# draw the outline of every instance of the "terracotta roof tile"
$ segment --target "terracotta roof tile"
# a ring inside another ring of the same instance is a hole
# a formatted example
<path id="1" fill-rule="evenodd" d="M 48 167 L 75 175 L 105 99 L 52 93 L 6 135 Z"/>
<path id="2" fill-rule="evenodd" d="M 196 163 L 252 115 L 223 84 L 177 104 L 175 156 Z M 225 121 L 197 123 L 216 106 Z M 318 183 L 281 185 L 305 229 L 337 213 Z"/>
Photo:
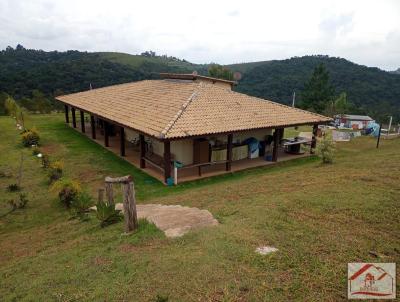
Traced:
<path id="1" fill-rule="evenodd" d="M 301 124 L 307 124 L 331 121 L 328 117 L 239 93 L 217 85 L 184 80 L 167 80 L 149 80 L 106 87 L 58 97 L 57 99 L 67 104 L 84 110 L 155 137 L 172 139 L 193 136 L 245 130 L 260 128 L 279 127 Z"/>

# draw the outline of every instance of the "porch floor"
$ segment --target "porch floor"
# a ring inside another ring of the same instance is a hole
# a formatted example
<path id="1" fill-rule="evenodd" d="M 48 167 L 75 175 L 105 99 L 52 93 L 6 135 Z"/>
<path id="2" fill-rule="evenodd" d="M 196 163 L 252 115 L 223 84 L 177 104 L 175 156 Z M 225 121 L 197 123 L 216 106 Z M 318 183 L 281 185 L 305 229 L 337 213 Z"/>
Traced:
<path id="1" fill-rule="evenodd" d="M 213 176 L 225 174 L 247 169 L 264 166 L 273 165 L 280 162 L 298 158 L 310 156 L 309 152 L 299 155 L 294 155 L 286 153 L 281 147 L 278 152 L 278 161 L 276 162 L 266 161 L 264 158 L 260 157 L 252 159 L 244 159 L 231 162 L 231 171 L 225 171 L 225 163 L 209 165 L 201 167 L 201 175 L 200 177 L 198 167 L 195 167 L 183 169 L 178 169 L 178 183 L 196 180 Z M 120 139 L 118 134 L 114 136 L 109 136 L 109 147 L 105 147 L 104 136 L 99 129 L 96 128 L 96 139 L 92 139 L 91 134 L 91 127 L 89 123 L 85 123 L 85 133 L 82 133 L 78 121 L 75 130 L 85 135 L 90 139 L 119 156 L 136 167 L 140 169 L 140 154 L 139 148 L 134 146 L 128 142 L 125 143 L 125 157 L 120 156 Z M 164 183 L 164 172 L 148 163 L 146 163 L 146 168 L 142 169 L 145 172 L 155 178 Z M 171 173 L 173 176 L 173 169 L 171 169 Z"/>

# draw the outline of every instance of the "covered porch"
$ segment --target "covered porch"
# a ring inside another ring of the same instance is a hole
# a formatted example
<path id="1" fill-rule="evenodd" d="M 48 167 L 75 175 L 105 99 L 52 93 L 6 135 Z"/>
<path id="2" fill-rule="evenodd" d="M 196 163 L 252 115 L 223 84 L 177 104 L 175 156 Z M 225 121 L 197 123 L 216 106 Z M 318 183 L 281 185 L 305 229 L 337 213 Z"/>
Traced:
<path id="1" fill-rule="evenodd" d="M 65 119 L 68 124 L 97 143 L 108 149 L 143 171 L 164 183 L 175 184 L 252 168 L 273 165 L 279 162 L 297 158 L 309 156 L 316 145 L 317 124 L 314 124 L 312 139 L 305 143 L 307 151 L 295 154 L 288 153 L 288 145 L 283 142 L 284 128 L 269 129 L 264 133 L 269 133 L 270 143 L 269 155 L 260 150 L 258 156 L 238 156 L 236 151 L 243 147 L 234 133 L 227 133 L 217 135 L 223 141 L 220 146 L 212 147 L 209 138 L 197 137 L 184 139 L 191 150 L 186 152 L 193 152 L 192 157 L 181 162 L 181 152 L 177 148 L 178 142 L 183 142 L 184 140 L 164 140 L 148 136 L 135 130 L 127 128 L 121 125 L 75 107 L 65 105 Z M 196 153 L 196 141 L 207 140 L 209 150 L 207 155 Z M 131 137 L 134 131 L 135 136 Z"/>

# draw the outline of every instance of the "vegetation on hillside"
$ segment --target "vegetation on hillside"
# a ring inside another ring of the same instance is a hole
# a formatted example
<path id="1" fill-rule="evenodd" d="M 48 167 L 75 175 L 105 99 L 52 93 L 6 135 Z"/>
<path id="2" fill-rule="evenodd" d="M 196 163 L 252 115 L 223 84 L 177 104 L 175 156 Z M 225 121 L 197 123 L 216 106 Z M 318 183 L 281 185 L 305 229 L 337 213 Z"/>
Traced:
<path id="1" fill-rule="evenodd" d="M 210 75 L 230 79 L 233 72 L 242 72 L 242 78 L 235 89 L 240 92 L 291 105 L 293 92 L 300 96 L 316 67 L 323 63 L 329 73 L 330 83 L 337 93 L 347 92 L 348 102 L 354 104 L 351 113 L 368 114 L 379 120 L 386 120 L 388 115 L 394 115 L 394 122 L 400 121 L 400 75 L 355 64 L 343 59 L 324 56 L 309 56 L 280 60 L 229 65 L 216 68 L 210 65 L 198 65 L 167 55 L 160 56 L 151 51 L 136 55 L 110 52 L 94 53 L 71 51 L 61 52 L 26 49 L 20 45 L 15 48 L 10 47 L 0 52 L 0 114 L 4 114 L 3 105 L 6 94 L 14 97 L 21 106 L 37 112 L 46 112 L 55 106 L 54 96 L 89 89 L 90 85 L 94 88 L 137 80 L 157 78 L 159 72 L 191 73 L 196 70 L 199 74 L 208 75 L 210 66 Z M 225 74 L 221 70 L 230 71 Z"/>
<path id="2" fill-rule="evenodd" d="M 393 115 L 396 121 L 400 121 L 400 75 L 391 73 L 374 68 L 358 65 L 342 58 L 338 58 L 318 55 L 314 56 L 295 57 L 287 60 L 278 60 L 254 63 L 250 63 L 254 67 L 249 69 L 246 64 L 238 64 L 228 66 L 235 71 L 241 71 L 243 75 L 242 79 L 236 89 L 242 92 L 291 105 L 293 93 L 294 91 L 298 97 L 304 89 L 305 85 L 312 75 L 315 69 L 319 64 L 323 63 L 329 74 L 331 84 L 335 89 L 336 93 L 346 92 L 348 101 L 356 106 L 350 110 L 352 114 L 367 114 L 376 119 L 382 121 L 386 121 L 388 115 Z"/>

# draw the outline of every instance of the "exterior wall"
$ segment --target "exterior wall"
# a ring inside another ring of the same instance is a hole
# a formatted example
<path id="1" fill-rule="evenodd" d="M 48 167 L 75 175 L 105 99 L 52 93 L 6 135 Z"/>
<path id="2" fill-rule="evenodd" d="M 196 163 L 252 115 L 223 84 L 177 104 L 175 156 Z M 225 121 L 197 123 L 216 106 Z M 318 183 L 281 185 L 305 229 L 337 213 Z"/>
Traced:
<path id="1" fill-rule="evenodd" d="M 146 136 L 145 137 L 145 141 L 151 141 L 153 147 L 153 151 L 155 155 L 156 154 L 160 156 L 163 156 L 164 150 L 164 144 L 158 140 L 157 139 Z M 139 139 L 139 133 L 133 130 L 125 128 L 125 132 L 126 140 L 129 141 L 133 140 L 134 139 Z"/>
<path id="2" fill-rule="evenodd" d="M 193 164 L 193 138 L 180 140 L 171 141 L 171 153 L 174 159 L 181 162 L 185 165 Z M 253 137 L 259 140 L 264 140 L 267 135 L 272 135 L 273 131 L 272 129 L 259 129 L 261 130 L 256 130 L 237 133 L 233 135 L 233 143 L 239 143 L 250 137 Z M 156 139 L 145 136 L 145 141 L 151 141 L 153 146 L 153 152 L 159 156 L 163 156 L 164 150 L 164 144 Z M 125 129 L 126 140 L 130 141 L 134 139 L 139 139 L 139 133 L 133 130 L 129 129 Z M 227 134 L 222 135 L 216 135 L 205 137 L 211 141 L 216 139 L 223 142 L 223 143 L 227 143 Z"/>
<path id="3" fill-rule="evenodd" d="M 171 152 L 176 160 L 182 162 L 184 165 L 188 165 L 193 163 L 193 139 L 187 139 L 183 140 L 171 141 Z"/>
<path id="4" fill-rule="evenodd" d="M 233 143 L 240 143 L 247 139 L 248 138 L 253 137 L 259 140 L 264 140 L 267 135 L 272 135 L 273 131 L 272 129 L 260 129 L 256 130 L 253 130 L 244 132 L 234 133 L 233 136 Z M 225 135 L 219 135 L 209 136 L 206 138 L 211 139 L 217 139 L 222 142 L 227 143 L 227 138 L 228 134 L 223 134 Z"/>

